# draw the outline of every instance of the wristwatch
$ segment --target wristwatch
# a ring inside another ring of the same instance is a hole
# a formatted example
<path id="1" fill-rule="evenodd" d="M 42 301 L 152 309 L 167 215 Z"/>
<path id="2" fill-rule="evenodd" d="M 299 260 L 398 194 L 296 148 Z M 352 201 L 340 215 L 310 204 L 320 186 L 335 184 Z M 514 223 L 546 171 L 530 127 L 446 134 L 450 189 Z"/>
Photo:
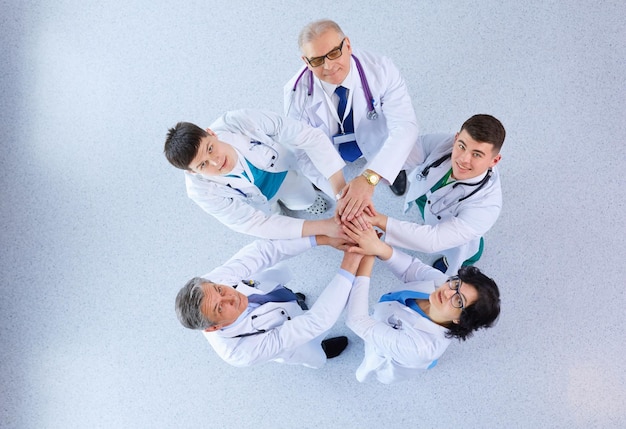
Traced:
<path id="1" fill-rule="evenodd" d="M 366 178 L 366 179 L 368 183 L 374 186 L 378 184 L 380 180 L 380 176 L 374 172 L 368 169 L 361 174 Z"/>

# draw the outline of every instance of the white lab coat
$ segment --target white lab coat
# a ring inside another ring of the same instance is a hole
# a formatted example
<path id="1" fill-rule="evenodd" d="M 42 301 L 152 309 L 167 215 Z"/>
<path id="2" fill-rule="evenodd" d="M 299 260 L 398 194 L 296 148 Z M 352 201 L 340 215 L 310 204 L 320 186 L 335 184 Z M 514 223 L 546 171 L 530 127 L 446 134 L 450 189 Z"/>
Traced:
<path id="1" fill-rule="evenodd" d="M 304 184 L 312 189 L 307 179 L 314 183 L 334 199 L 334 193 L 327 179 L 346 165 L 334 149 L 328 137 L 318 130 L 271 112 L 247 109 L 227 112 L 210 126 L 220 139 L 233 146 L 258 168 L 271 172 L 279 172 L 290 171 L 281 188 L 290 184 L 288 180 L 305 180 Z M 261 193 L 260 189 L 246 179 L 222 176 L 205 176 L 185 171 L 186 184 L 188 196 L 204 210 L 222 223 L 235 231 L 263 238 L 275 239 L 300 237 L 304 220 L 271 214 L 271 203 L 279 197 L 280 192 L 270 201 Z M 252 144 L 251 139 L 263 144 Z M 249 178 L 253 175 L 248 171 Z"/>
<path id="2" fill-rule="evenodd" d="M 317 369 L 325 363 L 326 357 L 321 345 L 321 340 L 337 320 L 345 305 L 352 285 L 353 277 L 350 273 L 343 271 L 335 276 L 321 294 L 310 310 L 304 312 L 296 302 L 271 302 L 259 306 L 241 320 L 221 330 L 203 333 L 217 354 L 226 362 L 237 367 L 251 366 L 271 361 L 293 364 L 300 364 Z M 222 266 L 205 275 L 204 278 L 219 284 L 238 285 L 237 290 L 247 295 L 269 292 L 278 284 L 284 284 L 289 277 L 283 268 L 274 269 L 279 262 L 299 254 L 312 247 L 315 242 L 313 236 L 290 240 L 258 240 L 243 248 Z M 257 289 L 246 285 L 240 280 L 256 280 L 259 284 Z"/>
<path id="3" fill-rule="evenodd" d="M 379 381 L 386 384 L 408 379 L 433 366 L 452 341 L 445 336 L 447 329 L 431 321 L 410 308 L 396 301 L 377 302 L 373 307 L 374 311 L 371 317 L 368 311 L 370 277 L 356 277 L 347 306 L 346 322 L 348 327 L 364 340 L 365 350 L 363 361 L 356 371 L 356 378 L 361 382 L 365 381 L 374 373 Z M 406 254 L 394 249 L 393 255 L 386 263 L 393 273 L 404 282 L 393 288 L 392 292 L 403 290 L 412 290 L 430 294 L 449 277 L 437 270 Z"/>
<path id="4" fill-rule="evenodd" d="M 428 199 L 424 212 L 424 225 L 388 218 L 385 240 L 389 245 L 429 253 L 437 253 L 446 256 L 449 265 L 447 273 L 451 275 L 456 274 L 463 262 L 474 255 L 479 249 L 480 239 L 495 223 L 500 213 L 502 204 L 501 185 L 497 167 L 493 166 L 491 178 L 477 193 L 459 203 L 458 200 L 474 191 L 476 187 L 461 185 L 454 188 L 450 185 L 444 186 L 431 194 L 430 189 L 451 169 L 451 159 L 447 160 L 437 167 L 431 167 L 425 180 L 420 175 L 423 170 L 446 153 L 451 153 L 455 135 L 445 134 L 421 135 L 417 146 L 424 152 L 420 157 L 426 160 L 415 167 L 415 163 L 407 162 L 409 168 L 407 193 L 405 199 L 405 210 L 409 209 L 416 199 L 427 193 Z M 474 179 L 462 181 L 464 183 L 477 183 L 484 179 L 484 174 Z"/>
<path id="5" fill-rule="evenodd" d="M 367 161 L 366 168 L 375 171 L 390 183 L 394 181 L 418 138 L 418 126 L 412 103 L 405 82 L 397 68 L 389 58 L 354 49 L 352 54 L 360 60 L 374 100 L 374 104 L 379 119 L 371 120 L 366 117 L 369 104 L 365 97 L 353 57 L 350 62 L 356 88 L 352 97 L 353 119 L 357 143 Z M 302 70 L 302 69 L 284 86 L 284 110 L 287 117 L 302 121 L 322 130 L 329 138 L 335 119 L 331 113 L 319 79 L 314 76 L 314 88 L 311 96 L 307 95 L 309 90 L 309 71 L 305 73 L 294 90 L 295 83 Z"/>

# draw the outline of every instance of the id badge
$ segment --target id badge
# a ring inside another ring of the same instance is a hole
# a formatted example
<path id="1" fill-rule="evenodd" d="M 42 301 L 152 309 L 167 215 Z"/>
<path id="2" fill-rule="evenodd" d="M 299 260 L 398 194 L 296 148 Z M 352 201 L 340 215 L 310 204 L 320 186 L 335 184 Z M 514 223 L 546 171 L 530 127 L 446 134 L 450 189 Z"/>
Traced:
<path id="1" fill-rule="evenodd" d="M 356 142 L 356 138 L 354 133 L 350 133 L 346 134 L 337 134 L 332 137 L 334 145 L 339 145 L 345 143 L 352 142 Z"/>

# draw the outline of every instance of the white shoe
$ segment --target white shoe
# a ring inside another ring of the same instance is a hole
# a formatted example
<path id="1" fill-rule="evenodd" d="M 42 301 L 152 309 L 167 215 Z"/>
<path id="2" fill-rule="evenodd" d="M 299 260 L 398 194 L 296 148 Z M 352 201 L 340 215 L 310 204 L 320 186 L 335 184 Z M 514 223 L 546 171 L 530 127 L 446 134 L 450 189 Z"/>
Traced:
<path id="1" fill-rule="evenodd" d="M 321 214 L 325 213 L 328 209 L 329 207 L 328 203 L 322 196 L 318 194 L 316 197 L 315 201 L 312 205 L 305 209 L 306 212 L 312 214 Z"/>

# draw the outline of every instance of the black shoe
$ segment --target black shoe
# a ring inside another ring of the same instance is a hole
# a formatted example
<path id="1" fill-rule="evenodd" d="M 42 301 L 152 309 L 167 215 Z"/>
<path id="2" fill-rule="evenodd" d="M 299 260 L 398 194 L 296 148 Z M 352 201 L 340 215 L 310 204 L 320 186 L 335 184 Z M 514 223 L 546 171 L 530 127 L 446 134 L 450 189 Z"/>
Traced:
<path id="1" fill-rule="evenodd" d="M 398 196 L 402 196 L 406 191 L 406 185 L 407 181 L 406 172 L 405 170 L 401 170 L 398 175 L 394 181 L 392 185 L 390 185 L 390 188 L 393 193 Z"/>
<path id="2" fill-rule="evenodd" d="M 432 266 L 443 273 L 447 272 L 448 266 L 447 261 L 445 257 L 441 257 L 434 262 Z"/>
<path id="3" fill-rule="evenodd" d="M 327 359 L 330 359 L 339 356 L 347 346 L 348 340 L 346 336 L 335 337 L 326 339 L 322 341 L 321 345 L 326 355 Z"/>
<path id="4" fill-rule="evenodd" d="M 306 297 L 303 293 L 297 292 L 295 294 L 297 298 L 297 302 L 299 306 L 300 306 L 302 310 L 307 310 L 309 309 L 306 303 L 305 304 Z"/>

